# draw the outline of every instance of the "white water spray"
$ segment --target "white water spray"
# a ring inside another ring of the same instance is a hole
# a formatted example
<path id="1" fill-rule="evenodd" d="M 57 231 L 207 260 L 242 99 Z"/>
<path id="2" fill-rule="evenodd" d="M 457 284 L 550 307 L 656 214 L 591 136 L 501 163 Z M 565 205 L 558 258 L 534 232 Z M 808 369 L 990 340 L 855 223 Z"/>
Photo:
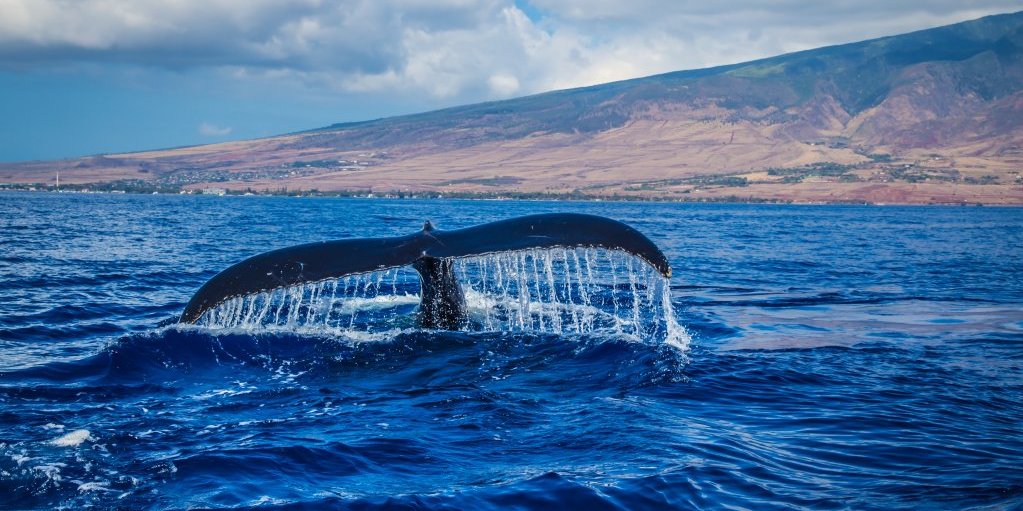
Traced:
<path id="1" fill-rule="evenodd" d="M 665 342 L 683 350 L 688 348 L 689 335 L 677 322 L 672 306 L 669 282 L 647 263 L 625 252 L 590 248 L 557 248 L 498 253 L 455 259 L 454 267 L 465 294 L 469 320 L 464 329 L 474 331 L 509 331 L 563 334 L 587 334 L 602 333 L 630 338 L 645 342 Z M 414 327 L 414 317 L 419 299 L 419 276 L 412 268 L 400 267 L 231 298 L 205 313 L 198 322 L 200 326 L 215 330 L 225 329 L 247 331 L 292 331 L 305 333 L 346 334 L 382 332 Z"/>

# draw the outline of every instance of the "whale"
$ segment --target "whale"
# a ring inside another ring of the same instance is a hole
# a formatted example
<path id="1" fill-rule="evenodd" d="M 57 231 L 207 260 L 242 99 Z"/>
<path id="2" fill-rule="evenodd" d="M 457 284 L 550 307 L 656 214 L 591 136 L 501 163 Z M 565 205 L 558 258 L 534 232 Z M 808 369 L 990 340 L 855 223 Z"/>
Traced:
<path id="1" fill-rule="evenodd" d="M 523 216 L 454 230 L 438 230 L 427 220 L 420 231 L 406 236 L 343 239 L 302 244 L 265 252 L 248 258 L 225 269 L 204 283 L 187 303 L 179 319 L 179 323 L 194 324 L 208 311 L 233 298 L 288 287 L 409 265 L 419 274 L 421 287 L 420 300 L 416 321 L 420 328 L 454 330 L 465 324 L 467 315 L 464 293 L 455 273 L 453 262 L 460 258 L 534 249 L 575 248 L 599 248 L 624 251 L 644 261 L 666 278 L 671 277 L 671 267 L 666 257 L 652 241 L 633 227 L 613 219 L 595 215 L 572 213 L 554 213 Z"/>

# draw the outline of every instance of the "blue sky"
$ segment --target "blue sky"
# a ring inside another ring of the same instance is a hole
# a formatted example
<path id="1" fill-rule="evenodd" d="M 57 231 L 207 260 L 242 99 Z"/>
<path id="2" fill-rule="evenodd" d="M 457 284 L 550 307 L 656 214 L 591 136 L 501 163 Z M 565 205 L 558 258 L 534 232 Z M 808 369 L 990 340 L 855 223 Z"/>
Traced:
<path id="1" fill-rule="evenodd" d="M 714 3 L 679 0 L 109 0 L 0 0 L 0 161 L 46 159 L 197 144 L 274 135 L 348 121 L 362 120 L 667 72 L 737 62 L 792 51 L 900 33 L 1019 9 L 1019 1 L 869 0 L 831 2 L 724 0 Z"/>

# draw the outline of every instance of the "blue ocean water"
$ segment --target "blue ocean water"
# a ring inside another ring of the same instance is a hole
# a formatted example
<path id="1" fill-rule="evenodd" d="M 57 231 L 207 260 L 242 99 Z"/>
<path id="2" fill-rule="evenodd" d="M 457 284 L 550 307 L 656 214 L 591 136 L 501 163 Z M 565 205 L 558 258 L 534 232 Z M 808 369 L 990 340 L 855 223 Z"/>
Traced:
<path id="1" fill-rule="evenodd" d="M 1023 498 L 1023 209 L 979 208 L 372 200 L 239 197 L 0 194 L 0 508 L 116 508 L 557 509 L 1022 509 Z M 603 215 L 632 224 L 661 246 L 675 268 L 670 290 L 676 318 L 692 338 L 688 348 L 618 337 L 499 331 L 441 332 L 404 328 L 368 341 L 335 333 L 221 331 L 170 326 L 196 288 L 221 269 L 259 251 L 322 239 L 409 234 L 428 218 L 444 230 L 531 213 L 568 211 Z"/>

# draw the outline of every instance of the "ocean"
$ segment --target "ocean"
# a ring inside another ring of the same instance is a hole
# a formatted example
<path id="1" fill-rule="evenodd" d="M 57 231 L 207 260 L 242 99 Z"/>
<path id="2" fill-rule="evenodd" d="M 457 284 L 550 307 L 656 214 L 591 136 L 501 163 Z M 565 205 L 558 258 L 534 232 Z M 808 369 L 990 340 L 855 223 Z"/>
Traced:
<path id="1" fill-rule="evenodd" d="M 100 508 L 421 509 L 1023 509 L 1023 208 L 417 200 L 2 193 L 0 205 L 0 509 Z M 462 264 L 474 323 L 458 332 L 415 328 L 416 278 L 400 271 L 322 284 L 236 306 L 195 326 L 176 324 L 187 301 L 203 283 L 225 267 L 265 250 L 321 240 L 412 234 L 428 219 L 439 229 L 450 229 L 546 211 L 590 213 L 623 221 L 647 235 L 668 255 L 674 274 L 667 283 L 630 258 L 587 251 L 483 259 Z M 506 304 L 511 283 L 537 291 Z"/>

